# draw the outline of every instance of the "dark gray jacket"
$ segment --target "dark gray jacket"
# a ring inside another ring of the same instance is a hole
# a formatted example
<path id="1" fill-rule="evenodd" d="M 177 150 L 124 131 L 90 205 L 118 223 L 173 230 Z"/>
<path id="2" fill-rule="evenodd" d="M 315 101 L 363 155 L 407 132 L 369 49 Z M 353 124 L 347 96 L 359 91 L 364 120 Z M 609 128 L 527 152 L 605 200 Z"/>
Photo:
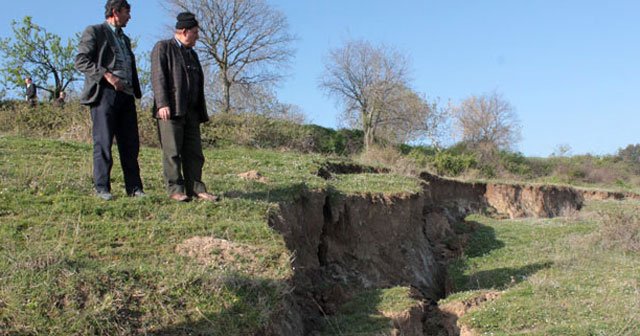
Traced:
<path id="1" fill-rule="evenodd" d="M 37 90 L 36 85 L 32 83 L 32 84 L 27 87 L 26 90 L 26 96 L 27 100 L 33 100 L 37 99 Z"/>
<path id="2" fill-rule="evenodd" d="M 169 107 L 171 111 L 171 118 L 181 117 L 187 114 L 190 99 L 190 95 L 196 94 L 198 103 L 196 103 L 195 111 L 199 117 L 200 122 L 204 122 L 209 121 L 204 94 L 204 87 L 195 88 L 192 92 L 188 92 L 188 75 L 185 61 L 179 46 L 176 40 L 172 39 L 164 40 L 157 42 L 152 51 L 151 58 L 151 79 L 154 96 L 153 116 L 157 117 L 158 108 Z M 204 74 L 197 55 L 194 52 L 198 70 L 204 80 Z"/>
<path id="3" fill-rule="evenodd" d="M 83 90 L 80 96 L 80 100 L 81 104 L 90 105 L 99 101 L 103 86 L 111 86 L 103 77 L 106 72 L 113 69 L 116 61 L 116 53 L 117 43 L 109 25 L 105 23 L 90 26 L 86 28 L 81 37 L 75 61 L 75 65 L 76 69 L 85 74 L 85 82 Z M 134 96 L 137 98 L 141 98 L 141 91 L 137 71 L 135 64 L 135 57 L 131 49 L 131 44 L 129 39 L 125 34 L 125 41 L 132 60 L 132 68 Z"/>

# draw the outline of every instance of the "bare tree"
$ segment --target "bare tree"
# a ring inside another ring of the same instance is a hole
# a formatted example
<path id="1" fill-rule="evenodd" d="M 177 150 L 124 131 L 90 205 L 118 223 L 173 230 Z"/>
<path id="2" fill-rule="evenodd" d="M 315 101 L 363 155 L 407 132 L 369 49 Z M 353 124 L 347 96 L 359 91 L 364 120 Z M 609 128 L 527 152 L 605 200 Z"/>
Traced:
<path id="1" fill-rule="evenodd" d="M 284 119 L 300 123 L 305 122 L 305 117 L 301 107 L 280 102 L 272 86 L 262 83 L 248 86 L 240 84 L 234 85 L 230 91 L 230 97 L 234 112 L 239 113 L 247 113 L 256 114 L 278 119 Z M 208 105 L 215 106 L 222 100 L 224 93 L 224 84 L 219 73 L 219 69 L 214 66 L 205 66 L 205 75 L 208 79 L 205 88 L 205 95 Z"/>
<path id="2" fill-rule="evenodd" d="M 195 13 L 199 20 L 201 32 L 199 50 L 205 63 L 213 63 L 219 68 L 218 74 L 223 85 L 223 95 L 219 104 L 223 112 L 229 112 L 233 110 L 232 93 L 232 87 L 237 86 L 251 87 L 257 85 L 272 85 L 281 80 L 287 63 L 294 53 L 290 45 L 296 38 L 288 32 L 288 25 L 285 15 L 271 7 L 263 0 L 171 0 L 172 4 L 180 10 L 186 10 Z"/>
<path id="3" fill-rule="evenodd" d="M 471 145 L 481 149 L 510 149 L 521 139 L 520 124 L 514 109 L 512 105 L 497 92 L 492 93 L 479 96 L 471 96 L 462 101 L 459 105 L 454 107 L 452 113 L 463 141 Z"/>
<path id="4" fill-rule="evenodd" d="M 403 88 L 393 95 L 384 109 L 379 120 L 380 125 L 379 136 L 395 143 L 422 142 L 428 142 L 433 146 L 437 148 L 441 147 L 444 140 L 446 131 L 448 126 L 449 116 L 448 110 L 440 105 L 440 103 L 438 99 L 429 100 L 422 94 L 408 88 Z"/>
<path id="5" fill-rule="evenodd" d="M 8 38 L 0 40 L 0 51 L 3 55 L 5 66 L 1 69 L 5 83 L 12 83 L 16 88 L 23 86 L 25 76 L 31 76 L 39 88 L 50 93 L 50 98 L 55 98 L 74 81 L 78 80 L 79 74 L 74 67 L 75 45 L 74 39 L 70 39 L 64 44 L 59 36 L 49 32 L 45 28 L 35 24 L 30 16 L 25 16 L 21 22 L 12 21 L 11 25 L 14 33 L 14 41 Z"/>
<path id="6" fill-rule="evenodd" d="M 329 56 L 325 62 L 324 72 L 320 80 L 319 87 L 324 90 L 330 95 L 335 96 L 344 107 L 343 118 L 353 126 L 360 127 L 364 133 L 365 143 L 365 148 L 369 148 L 374 142 L 379 130 L 387 127 L 387 132 L 391 125 L 392 121 L 400 125 L 403 111 L 410 110 L 409 105 L 414 104 L 409 100 L 404 99 L 411 96 L 408 84 L 408 62 L 404 56 L 390 48 L 381 45 L 375 46 L 366 41 L 359 40 L 348 42 L 342 47 L 330 51 Z"/>

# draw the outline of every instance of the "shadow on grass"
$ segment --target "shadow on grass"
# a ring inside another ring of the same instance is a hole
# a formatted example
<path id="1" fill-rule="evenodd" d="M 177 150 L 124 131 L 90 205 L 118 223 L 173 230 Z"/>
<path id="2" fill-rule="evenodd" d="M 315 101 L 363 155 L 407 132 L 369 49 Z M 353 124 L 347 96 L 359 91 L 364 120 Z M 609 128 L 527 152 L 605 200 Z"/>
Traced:
<path id="1" fill-rule="evenodd" d="M 235 274 L 225 278 L 220 285 L 210 289 L 224 292 L 225 302 L 216 302 L 217 306 L 212 307 L 212 302 L 206 298 L 206 293 L 203 291 L 200 303 L 186 309 L 190 314 L 184 318 L 189 321 L 164 327 L 147 333 L 149 335 L 161 336 L 176 335 L 260 335 L 267 334 L 273 322 L 282 322 L 286 323 L 291 321 L 283 321 L 283 297 L 287 295 L 289 286 L 282 281 L 268 279 L 249 277 L 242 275 Z"/>
<path id="2" fill-rule="evenodd" d="M 468 244 L 464 249 L 464 254 L 467 258 L 463 258 L 453 261 L 450 265 L 449 270 L 449 274 L 453 282 L 454 292 L 485 289 L 504 289 L 521 282 L 531 275 L 543 269 L 550 268 L 553 262 L 538 262 L 518 267 L 504 267 L 491 270 L 475 271 L 475 263 L 468 258 L 477 258 L 484 256 L 493 251 L 505 247 L 505 244 L 496 237 L 495 230 L 491 227 L 475 221 L 470 221 L 465 224 L 475 229 L 470 235 Z"/>
<path id="3" fill-rule="evenodd" d="M 465 226 L 472 228 L 472 232 L 470 234 L 470 238 L 466 247 L 464 247 L 464 253 L 466 256 L 471 258 L 480 257 L 489 253 L 490 252 L 504 247 L 505 245 L 502 241 L 498 240 L 496 236 L 495 231 L 492 227 L 482 224 L 476 221 L 465 221 Z"/>
<path id="4" fill-rule="evenodd" d="M 493 289 L 502 290 L 526 280 L 530 276 L 541 270 L 548 268 L 552 266 L 552 262 L 538 262 L 515 268 L 509 267 L 498 268 L 491 270 L 474 272 L 467 276 L 461 276 L 456 282 L 457 286 L 456 291 L 476 290 L 485 289 Z"/>
<path id="5" fill-rule="evenodd" d="M 324 336 L 335 335 L 386 335 L 391 333 L 395 326 L 391 318 L 384 316 L 380 310 L 380 306 L 384 305 L 385 289 L 375 289 L 358 293 L 346 303 L 339 307 L 335 313 L 325 317 L 320 335 Z"/>

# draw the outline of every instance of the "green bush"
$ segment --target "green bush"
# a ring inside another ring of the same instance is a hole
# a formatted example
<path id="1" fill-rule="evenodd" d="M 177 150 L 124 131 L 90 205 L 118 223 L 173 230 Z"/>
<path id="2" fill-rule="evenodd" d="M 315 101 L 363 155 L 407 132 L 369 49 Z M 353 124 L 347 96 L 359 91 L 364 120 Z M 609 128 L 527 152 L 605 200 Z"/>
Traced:
<path id="1" fill-rule="evenodd" d="M 34 107 L 32 107 L 23 102 L 12 101 L 3 103 L 0 108 L 0 131 L 10 133 L 33 137 L 41 137 L 67 139 L 72 140 L 87 141 L 91 139 L 91 126 L 90 115 L 87 110 L 77 104 L 68 104 L 63 108 L 57 107 L 49 103 L 41 103 Z"/>
<path id="2" fill-rule="evenodd" d="M 418 146 L 407 148 L 403 148 L 407 145 L 401 145 L 400 151 L 414 161 L 418 165 L 422 167 L 428 167 L 431 163 L 433 156 L 435 156 L 437 152 L 436 148 L 424 146 Z"/>
<path id="3" fill-rule="evenodd" d="M 315 125 L 302 125 L 289 121 L 270 118 L 254 114 L 216 114 L 211 117 L 211 121 L 203 126 L 202 131 L 204 142 L 218 146 L 232 145 L 247 146 L 261 148 L 283 148 L 306 152 L 332 153 L 346 155 L 357 153 L 362 149 L 363 135 L 361 131 L 345 130 L 335 130 Z"/>
<path id="4" fill-rule="evenodd" d="M 342 155 L 349 155 L 360 152 L 363 146 L 363 132 L 355 130 L 335 130 L 315 125 L 301 125 L 287 120 L 275 119 L 253 114 L 218 114 L 211 116 L 211 121 L 202 125 L 203 145 L 208 146 L 222 146 L 235 145 L 259 148 L 283 148 L 306 152 L 334 153 Z M 89 109 L 73 101 L 68 103 L 62 108 L 44 102 L 33 108 L 20 101 L 1 101 L 0 106 L 0 132 L 9 133 L 33 137 L 42 137 L 91 142 L 91 130 L 92 124 Z M 138 125 L 141 144 L 145 146 L 159 147 L 156 121 L 147 109 L 138 109 Z"/>
<path id="5" fill-rule="evenodd" d="M 307 139 L 305 130 L 299 125 L 289 121 L 273 119 L 258 115 L 252 114 L 223 114 L 222 113 L 212 115 L 209 122 L 203 125 L 202 130 L 202 136 L 205 143 L 214 144 L 217 146 L 234 145 L 247 146 L 261 148 L 288 148 L 309 151 L 309 145 Z"/>
<path id="6" fill-rule="evenodd" d="M 360 130 L 340 129 L 334 133 L 332 137 L 333 148 L 334 148 L 333 152 L 337 154 L 344 155 L 350 155 L 358 153 L 362 151 L 364 146 L 364 132 Z"/>
<path id="7" fill-rule="evenodd" d="M 531 165 L 527 160 L 522 153 L 505 151 L 504 150 L 499 152 L 499 161 L 498 163 L 501 168 L 512 174 L 523 176 L 530 176 L 532 171 Z"/>
<path id="8" fill-rule="evenodd" d="M 0 132 L 9 133 L 32 137 L 39 137 L 88 142 L 92 141 L 91 131 L 92 127 L 91 115 L 88 107 L 82 105 L 75 101 L 70 101 L 62 108 L 49 103 L 40 103 L 35 107 L 30 107 L 26 103 L 18 101 L 5 101 L 0 104 Z M 141 143 L 146 146 L 159 146 L 156 124 L 149 111 L 143 110 L 138 110 L 138 124 Z"/>
<path id="9" fill-rule="evenodd" d="M 476 159 L 474 155 L 465 153 L 463 154 L 457 154 L 446 151 L 437 152 L 433 157 L 432 164 L 439 175 L 443 175 L 456 176 L 477 165 Z"/>

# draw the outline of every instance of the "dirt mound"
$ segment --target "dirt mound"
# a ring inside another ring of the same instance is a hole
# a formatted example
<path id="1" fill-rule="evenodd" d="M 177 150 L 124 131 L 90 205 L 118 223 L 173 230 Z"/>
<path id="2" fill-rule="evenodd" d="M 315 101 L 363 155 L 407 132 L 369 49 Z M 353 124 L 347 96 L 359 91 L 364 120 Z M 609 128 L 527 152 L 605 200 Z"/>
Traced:
<path id="1" fill-rule="evenodd" d="M 262 183 L 267 183 L 270 181 L 269 180 L 256 170 L 252 170 L 247 172 L 238 174 L 237 176 L 245 180 L 249 180 L 256 181 Z"/>
<path id="2" fill-rule="evenodd" d="M 269 270 L 260 264 L 260 256 L 265 256 L 268 252 L 258 247 L 257 247 L 212 237 L 201 237 L 197 236 L 188 239 L 177 245 L 175 249 L 176 253 L 185 256 L 193 258 L 198 262 L 204 265 L 217 268 L 235 270 L 257 274 L 262 274 Z"/>

